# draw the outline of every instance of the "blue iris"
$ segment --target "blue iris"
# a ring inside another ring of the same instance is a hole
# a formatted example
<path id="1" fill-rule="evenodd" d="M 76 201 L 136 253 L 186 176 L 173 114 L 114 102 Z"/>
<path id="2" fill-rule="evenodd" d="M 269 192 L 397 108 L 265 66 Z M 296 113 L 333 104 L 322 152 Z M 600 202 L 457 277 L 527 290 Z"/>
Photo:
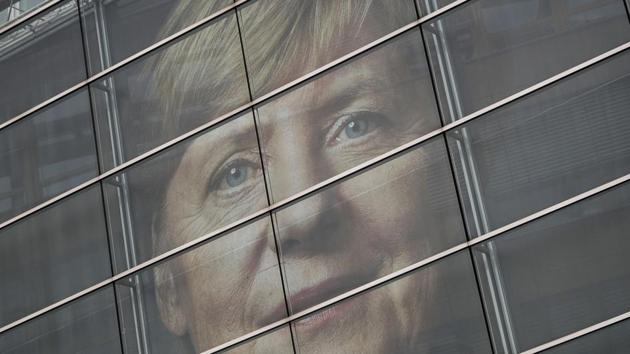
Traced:
<path id="1" fill-rule="evenodd" d="M 346 126 L 344 129 L 346 136 L 350 139 L 354 139 L 359 137 L 365 135 L 368 131 L 369 126 L 367 121 L 363 119 L 352 119 Z"/>
<path id="2" fill-rule="evenodd" d="M 245 182 L 248 176 L 248 170 L 246 166 L 239 165 L 241 166 L 234 166 L 229 169 L 226 174 L 225 179 L 226 183 L 231 187 L 235 187 Z"/>

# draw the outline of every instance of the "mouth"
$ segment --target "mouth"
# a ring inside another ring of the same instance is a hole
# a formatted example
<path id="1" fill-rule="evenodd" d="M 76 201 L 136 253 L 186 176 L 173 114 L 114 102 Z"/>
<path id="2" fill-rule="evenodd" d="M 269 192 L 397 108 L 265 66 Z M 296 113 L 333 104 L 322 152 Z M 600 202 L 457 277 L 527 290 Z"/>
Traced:
<path id="1" fill-rule="evenodd" d="M 316 305 L 364 284 L 373 279 L 372 274 L 351 274 L 332 278 L 326 279 L 311 286 L 305 287 L 290 295 L 288 300 L 293 314 Z M 319 328 L 332 320 L 339 319 L 347 313 L 351 306 L 351 300 L 344 300 L 299 320 L 296 324 L 297 327 L 312 329 Z M 277 305 L 271 313 L 265 317 L 264 324 L 268 324 L 277 321 L 286 316 L 286 305 L 283 303 Z"/>

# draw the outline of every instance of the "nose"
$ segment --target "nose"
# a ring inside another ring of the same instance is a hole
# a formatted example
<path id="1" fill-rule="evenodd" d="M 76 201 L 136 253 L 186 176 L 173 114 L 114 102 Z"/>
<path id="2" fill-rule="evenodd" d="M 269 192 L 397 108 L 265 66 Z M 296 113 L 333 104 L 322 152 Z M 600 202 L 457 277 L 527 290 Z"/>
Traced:
<path id="1" fill-rule="evenodd" d="M 335 240 L 339 233 L 340 220 L 344 212 L 334 202 L 339 199 L 336 190 L 334 189 L 321 191 L 307 198 L 276 212 L 274 216 L 276 224 L 276 231 L 283 258 L 309 258 L 325 252 L 335 245 Z"/>
<path id="2" fill-rule="evenodd" d="M 267 168 L 272 199 L 276 202 L 295 194 L 318 183 L 332 173 L 330 165 L 322 154 L 321 147 L 310 126 L 296 122 L 285 125 L 281 134 L 276 134 L 270 144 L 268 150 L 271 156 Z M 274 215 L 279 245 L 284 257 L 303 256 L 311 255 L 326 244 L 326 235 L 332 235 L 336 217 L 330 217 L 330 209 L 337 199 L 335 190 L 326 190 L 312 195 L 302 200 L 277 211 Z"/>

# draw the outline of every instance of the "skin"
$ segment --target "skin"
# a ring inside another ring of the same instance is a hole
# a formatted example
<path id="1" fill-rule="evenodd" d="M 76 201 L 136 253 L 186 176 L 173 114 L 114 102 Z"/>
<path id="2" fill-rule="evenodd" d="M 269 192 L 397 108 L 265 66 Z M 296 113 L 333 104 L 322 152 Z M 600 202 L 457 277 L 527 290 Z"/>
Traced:
<path id="1" fill-rule="evenodd" d="M 443 226 L 434 221 L 458 217 L 455 207 L 439 213 L 427 205 L 426 196 L 433 187 L 426 181 L 443 179 L 445 153 L 438 140 L 308 198 L 275 214 L 279 258 L 269 218 L 257 221 L 180 257 L 156 270 L 158 303 L 164 323 L 174 334 L 189 334 L 197 351 L 205 350 L 287 316 L 277 259 L 282 263 L 290 311 L 297 312 L 422 259 L 462 236 L 460 223 L 447 221 Z M 419 36 L 409 36 L 324 76 L 257 109 L 256 116 L 263 152 L 258 152 L 253 115 L 246 114 L 196 139 L 187 149 L 166 191 L 165 205 L 157 232 L 178 244 L 207 233 L 267 206 L 262 165 L 267 175 L 272 201 L 280 200 L 405 143 L 439 126 L 438 118 L 426 69 L 400 70 L 413 66 L 409 60 L 425 54 L 407 49 L 418 44 Z M 424 272 L 344 302 L 328 310 L 294 324 L 294 336 L 302 353 L 412 352 L 414 335 L 427 319 L 422 309 L 430 297 L 429 283 L 434 274 Z M 287 328 L 237 348 L 239 352 L 272 353 L 292 352 Z"/>

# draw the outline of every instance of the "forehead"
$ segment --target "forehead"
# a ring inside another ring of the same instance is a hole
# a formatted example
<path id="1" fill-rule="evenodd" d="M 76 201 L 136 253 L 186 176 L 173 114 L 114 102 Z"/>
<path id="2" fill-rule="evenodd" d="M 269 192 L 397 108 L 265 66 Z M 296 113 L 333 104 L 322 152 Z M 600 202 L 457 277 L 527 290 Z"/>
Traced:
<path id="1" fill-rule="evenodd" d="M 411 58 L 403 53 L 399 48 L 383 48 L 392 50 L 377 50 L 350 61 L 335 70 L 326 73 L 319 77 L 284 94 L 257 108 L 258 112 L 262 115 L 272 115 L 277 119 L 299 116 L 314 112 L 333 111 L 341 108 L 345 105 L 357 100 L 377 100 L 388 91 L 402 84 L 409 69 Z"/>

